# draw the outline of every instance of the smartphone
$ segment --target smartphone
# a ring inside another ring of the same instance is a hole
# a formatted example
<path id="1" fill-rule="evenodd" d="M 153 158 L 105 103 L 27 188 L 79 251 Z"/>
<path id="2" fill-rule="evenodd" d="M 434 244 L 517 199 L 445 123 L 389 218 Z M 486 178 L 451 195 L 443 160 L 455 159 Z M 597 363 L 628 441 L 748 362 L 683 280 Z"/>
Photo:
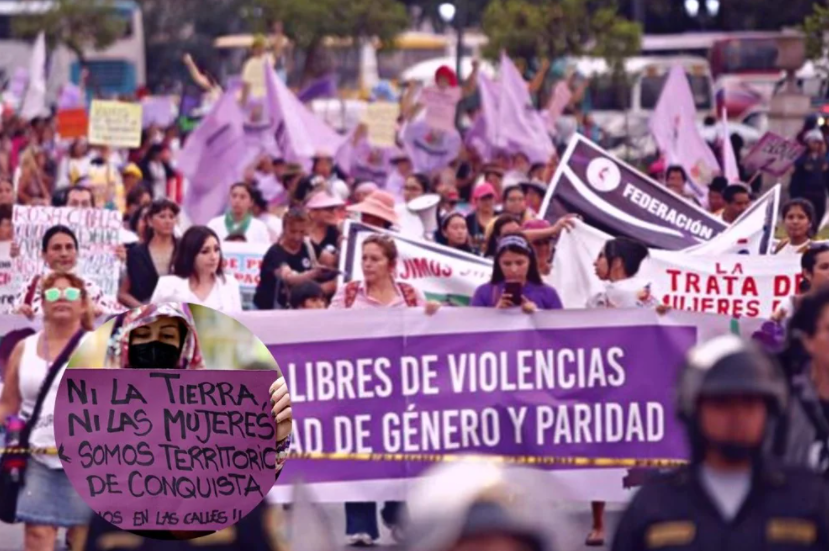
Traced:
<path id="1" fill-rule="evenodd" d="M 521 283 L 517 282 L 506 282 L 505 287 L 505 293 L 510 295 L 511 298 L 514 305 L 518 306 L 522 304 L 522 298 L 523 288 Z"/>

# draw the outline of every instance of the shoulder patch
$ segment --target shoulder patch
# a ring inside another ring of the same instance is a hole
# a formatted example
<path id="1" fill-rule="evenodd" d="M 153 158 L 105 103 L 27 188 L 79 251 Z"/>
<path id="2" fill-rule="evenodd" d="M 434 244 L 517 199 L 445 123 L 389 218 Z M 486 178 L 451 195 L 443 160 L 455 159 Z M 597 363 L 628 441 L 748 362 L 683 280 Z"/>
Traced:
<path id="1" fill-rule="evenodd" d="M 657 549 L 667 547 L 683 546 L 692 543 L 696 536 L 696 525 L 690 521 L 672 521 L 658 523 L 650 526 L 647 530 L 645 538 L 646 547 L 649 549 Z"/>
<path id="2" fill-rule="evenodd" d="M 787 518 L 773 518 L 767 523 L 766 534 L 767 541 L 771 543 L 786 544 L 813 545 L 817 538 L 817 527 L 815 523 L 807 520 Z"/>

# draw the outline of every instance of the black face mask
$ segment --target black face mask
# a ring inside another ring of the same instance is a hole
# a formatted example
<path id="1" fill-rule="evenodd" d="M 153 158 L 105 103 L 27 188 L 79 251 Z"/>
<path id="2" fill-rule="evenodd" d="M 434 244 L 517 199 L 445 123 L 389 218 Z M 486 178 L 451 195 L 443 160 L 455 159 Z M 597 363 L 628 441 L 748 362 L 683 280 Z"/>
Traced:
<path id="1" fill-rule="evenodd" d="M 137 344 L 131 344 L 129 347 L 129 364 L 130 368 L 139 369 L 173 369 L 177 368 L 181 352 L 180 348 L 170 344 L 163 343 L 159 341 L 152 341 L 147 343 Z"/>

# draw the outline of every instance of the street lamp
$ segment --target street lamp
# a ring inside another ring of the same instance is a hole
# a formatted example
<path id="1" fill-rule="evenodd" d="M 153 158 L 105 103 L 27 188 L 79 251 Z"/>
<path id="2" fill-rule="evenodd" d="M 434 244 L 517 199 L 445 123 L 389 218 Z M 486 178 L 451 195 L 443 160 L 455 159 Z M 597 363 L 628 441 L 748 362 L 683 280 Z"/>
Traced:
<path id="1" fill-rule="evenodd" d="M 448 25 L 452 22 L 455 16 L 456 12 L 456 8 L 454 4 L 448 3 L 441 3 L 438 9 L 439 14 L 444 23 Z"/>
<path id="2" fill-rule="evenodd" d="M 684 3 L 685 11 L 690 18 L 695 19 L 699 16 L 700 22 L 703 29 L 705 28 L 705 24 L 708 19 L 715 19 L 719 13 L 720 7 L 720 0 L 705 0 L 703 5 L 700 0 L 685 0 Z"/>
<path id="3" fill-rule="evenodd" d="M 440 4 L 438 8 L 438 12 L 445 25 L 450 26 L 454 21 L 457 35 L 456 54 L 456 73 L 459 80 L 461 77 L 461 64 L 463 52 L 463 22 L 461 16 L 456 17 L 458 10 L 455 4 L 446 2 Z M 464 0 L 458 0 L 459 3 Z"/>

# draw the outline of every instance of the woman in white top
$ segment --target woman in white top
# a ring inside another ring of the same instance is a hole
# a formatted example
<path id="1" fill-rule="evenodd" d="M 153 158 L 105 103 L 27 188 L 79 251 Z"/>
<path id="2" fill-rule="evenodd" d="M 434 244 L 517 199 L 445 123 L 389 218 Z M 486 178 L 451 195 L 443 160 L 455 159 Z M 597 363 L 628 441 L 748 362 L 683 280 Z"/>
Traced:
<path id="1" fill-rule="evenodd" d="M 253 195 L 252 188 L 247 183 L 241 182 L 233 185 L 230 192 L 230 208 L 225 214 L 213 219 L 208 223 L 208 227 L 217 235 L 220 241 L 224 241 L 230 236 L 243 235 L 248 243 L 272 244 L 271 236 L 268 228 L 265 223 L 253 216 Z"/>
<path id="2" fill-rule="evenodd" d="M 789 201 L 782 207 L 782 218 L 787 237 L 776 244 L 774 254 L 802 254 L 808 250 L 812 242 L 816 216 L 813 204 L 808 200 L 797 198 Z"/>
<path id="3" fill-rule="evenodd" d="M 44 315 L 43 330 L 17 343 L 6 370 L 6 380 L 0 400 L 0 425 L 4 425 L 8 416 L 20 414 L 24 419 L 31 416 L 39 393 L 51 366 L 67 347 L 74 347 L 79 341 L 79 333 L 91 329 L 92 323 L 89 297 L 83 280 L 72 274 L 55 272 L 44 277 L 41 293 Z M 92 512 L 72 486 L 62 467 L 59 457 L 53 454 L 33 454 L 27 464 L 25 475 L 25 483 L 18 496 L 16 520 L 25 524 L 25 540 L 24 547 L 26 551 L 54 551 L 58 528 L 69 528 L 71 539 L 81 535 L 79 528 L 86 525 L 92 517 Z M 53 421 L 57 391 L 61 375 L 59 372 L 49 389 L 29 441 L 31 446 L 38 449 L 56 447 Z M 66 369 L 65 364 L 57 369 Z"/>
<path id="4" fill-rule="evenodd" d="M 242 311 L 240 288 L 234 276 L 225 276 L 222 269 L 223 259 L 218 236 L 210 228 L 202 226 L 193 226 L 187 230 L 178 245 L 173 266 L 173 274 L 160 278 L 150 302 L 156 304 L 167 302 L 181 302 L 199 304 L 227 313 Z"/>
<path id="5" fill-rule="evenodd" d="M 642 262 L 648 255 L 649 251 L 643 244 L 627 238 L 616 238 L 606 242 L 594 264 L 597 277 L 605 283 L 605 289 L 588 300 L 586 307 L 592 309 L 638 308 L 655 308 L 662 314 L 666 309 L 651 292 L 650 283 L 642 278 L 637 277 Z M 595 501 L 591 503 L 593 526 L 584 543 L 590 547 L 603 546 L 605 541 L 604 518 L 605 502 Z"/>

